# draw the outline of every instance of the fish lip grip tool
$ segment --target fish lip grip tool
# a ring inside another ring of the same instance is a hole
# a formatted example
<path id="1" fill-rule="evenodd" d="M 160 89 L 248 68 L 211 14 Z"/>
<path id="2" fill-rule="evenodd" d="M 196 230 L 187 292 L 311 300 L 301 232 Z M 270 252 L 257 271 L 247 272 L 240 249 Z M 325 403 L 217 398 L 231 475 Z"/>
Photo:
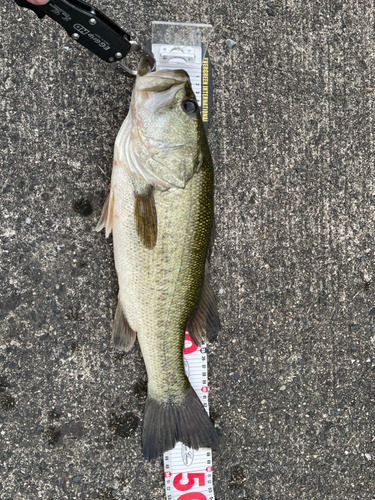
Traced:
<path id="1" fill-rule="evenodd" d="M 115 23 L 106 16 L 100 11 L 83 0 L 51 0 L 45 5 L 34 5 L 25 0 L 14 0 L 21 7 L 27 8 L 35 13 L 41 19 L 46 15 L 61 25 L 65 30 L 69 36 L 106 62 L 110 64 L 116 69 L 122 70 L 129 76 L 135 77 L 138 72 L 129 67 L 125 60 L 126 56 L 131 53 L 137 53 L 148 61 L 151 71 L 155 65 L 155 60 L 151 50 L 135 41 L 130 40 L 130 36 Z"/>

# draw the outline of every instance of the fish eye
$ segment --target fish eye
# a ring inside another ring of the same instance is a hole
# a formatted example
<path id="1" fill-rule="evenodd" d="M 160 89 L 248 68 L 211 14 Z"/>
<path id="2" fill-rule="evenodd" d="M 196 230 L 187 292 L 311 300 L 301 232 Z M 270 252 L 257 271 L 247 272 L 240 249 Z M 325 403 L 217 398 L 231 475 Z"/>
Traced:
<path id="1" fill-rule="evenodd" d="M 189 114 L 192 114 L 196 112 L 198 108 L 198 106 L 196 102 L 192 100 L 188 99 L 184 101 L 183 100 L 182 106 L 185 112 Z"/>

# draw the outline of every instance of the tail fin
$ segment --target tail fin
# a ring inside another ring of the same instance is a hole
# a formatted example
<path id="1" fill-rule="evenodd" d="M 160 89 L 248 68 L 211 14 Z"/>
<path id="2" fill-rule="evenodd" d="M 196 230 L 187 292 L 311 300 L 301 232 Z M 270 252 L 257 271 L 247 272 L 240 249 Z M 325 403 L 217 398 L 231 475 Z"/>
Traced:
<path id="1" fill-rule="evenodd" d="M 218 436 L 211 421 L 199 399 L 193 389 L 190 387 L 186 394 L 182 403 L 178 404 L 174 402 L 161 403 L 149 397 L 146 401 L 144 421 L 142 437 L 142 451 L 145 458 L 150 459 L 155 459 L 160 454 L 174 448 L 175 444 L 180 441 L 187 446 L 196 450 L 200 447 L 208 447 L 214 449 L 218 448 Z"/>

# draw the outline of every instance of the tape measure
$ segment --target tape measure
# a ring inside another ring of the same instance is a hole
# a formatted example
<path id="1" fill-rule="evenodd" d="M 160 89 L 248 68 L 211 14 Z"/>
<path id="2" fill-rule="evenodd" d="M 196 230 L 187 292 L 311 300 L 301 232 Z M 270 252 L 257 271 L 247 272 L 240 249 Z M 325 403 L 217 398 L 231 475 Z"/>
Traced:
<path id="1" fill-rule="evenodd" d="M 194 450 L 179 442 L 174 448 L 164 454 L 164 472 L 166 496 L 167 500 L 214 500 L 212 462 L 212 452 L 210 448 L 201 448 L 198 450 Z M 196 392 L 204 407 L 209 415 L 208 399 L 207 358 L 206 344 L 204 343 L 199 347 L 193 343 L 187 330 L 185 334 L 184 360 L 185 372 L 193 388 Z"/>

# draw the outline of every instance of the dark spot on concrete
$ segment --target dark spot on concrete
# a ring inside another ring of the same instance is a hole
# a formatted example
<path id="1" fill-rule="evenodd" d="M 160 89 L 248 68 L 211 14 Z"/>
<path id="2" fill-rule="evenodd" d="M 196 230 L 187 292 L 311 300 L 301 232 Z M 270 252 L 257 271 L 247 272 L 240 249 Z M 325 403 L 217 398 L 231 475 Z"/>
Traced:
<path id="1" fill-rule="evenodd" d="M 231 476 L 229 484 L 230 488 L 244 488 L 246 479 L 245 474 L 243 467 L 237 465 L 231 468 Z"/>
<path id="2" fill-rule="evenodd" d="M 82 476 L 80 475 L 73 477 L 72 481 L 75 483 L 77 483 L 81 481 L 82 480 Z"/>
<path id="3" fill-rule="evenodd" d="M 79 348 L 79 345 L 77 341 L 72 341 L 70 345 L 70 347 L 71 353 L 75 353 Z"/>
<path id="4" fill-rule="evenodd" d="M 211 408 L 213 409 L 210 409 L 210 418 L 213 423 L 213 424 L 222 417 L 221 413 L 215 408 Z"/>
<path id="5" fill-rule="evenodd" d="M 115 491 L 113 488 L 109 487 L 107 488 L 105 488 L 98 491 L 96 498 L 100 500 L 110 500 L 115 498 Z"/>
<path id="6" fill-rule="evenodd" d="M 137 428 L 139 424 L 139 418 L 132 413 L 129 412 L 121 416 L 117 416 L 115 413 L 111 413 L 109 417 L 108 427 L 117 435 L 123 438 L 126 438 L 133 434 Z"/>
<path id="7" fill-rule="evenodd" d="M 82 321 L 84 316 L 81 310 L 81 308 L 80 304 L 75 304 L 77 305 L 73 305 L 66 314 L 66 316 L 65 316 L 67 320 L 76 321 Z"/>
<path id="8" fill-rule="evenodd" d="M 81 199 L 73 203 L 72 207 L 75 212 L 78 213 L 83 216 L 87 216 L 91 215 L 93 211 L 92 206 L 89 200 L 85 198 L 81 198 Z"/>
<path id="9" fill-rule="evenodd" d="M 39 466 L 41 472 L 45 471 L 47 467 L 47 465 L 45 461 L 42 461 Z"/>
<path id="10" fill-rule="evenodd" d="M 61 412 L 57 410 L 53 409 L 48 413 L 48 417 L 52 420 L 58 420 L 61 416 Z"/>
<path id="11" fill-rule="evenodd" d="M 13 409 L 16 403 L 15 399 L 12 396 L 8 395 L 4 395 L 1 399 L 0 401 L 3 408 L 7 411 L 9 411 Z"/>
<path id="12" fill-rule="evenodd" d="M 147 396 L 147 383 L 145 380 L 141 379 L 135 383 L 133 390 L 134 396 L 139 400 L 145 400 Z"/>
<path id="13" fill-rule="evenodd" d="M 333 422 L 327 422 L 324 429 L 326 431 L 328 431 L 336 426 L 335 425 Z"/>
<path id="14" fill-rule="evenodd" d="M 360 326 L 361 325 L 355 324 L 351 325 L 350 324 L 350 329 L 351 331 L 355 331 L 359 330 Z"/>
<path id="15" fill-rule="evenodd" d="M 7 298 L 4 300 L 2 310 L 6 313 L 12 310 L 15 310 L 21 301 L 21 299 L 19 295 L 12 294 Z"/>
<path id="16" fill-rule="evenodd" d="M 61 436 L 65 438 L 66 437 L 69 439 L 78 439 L 82 438 L 85 433 L 85 429 L 83 423 L 81 422 L 74 422 L 74 421 L 61 426 Z"/>
<path id="17" fill-rule="evenodd" d="M 61 431 L 60 430 L 55 428 L 56 427 L 50 427 L 45 431 L 43 435 L 43 439 L 46 440 L 46 444 L 50 447 L 54 447 L 56 445 L 60 442 L 61 435 Z"/>
<path id="18" fill-rule="evenodd" d="M 375 307 L 373 308 L 369 311 L 369 315 L 375 316 Z"/>
<path id="19" fill-rule="evenodd" d="M 5 377 L 0 377 L 0 392 L 5 392 L 7 387 L 9 387 L 9 383 L 8 385 L 7 381 Z"/>
<path id="20" fill-rule="evenodd" d="M 122 351 L 120 352 L 116 351 L 114 354 L 114 356 L 115 360 L 119 362 L 120 361 L 124 358 L 125 354 L 126 353 Z"/>

